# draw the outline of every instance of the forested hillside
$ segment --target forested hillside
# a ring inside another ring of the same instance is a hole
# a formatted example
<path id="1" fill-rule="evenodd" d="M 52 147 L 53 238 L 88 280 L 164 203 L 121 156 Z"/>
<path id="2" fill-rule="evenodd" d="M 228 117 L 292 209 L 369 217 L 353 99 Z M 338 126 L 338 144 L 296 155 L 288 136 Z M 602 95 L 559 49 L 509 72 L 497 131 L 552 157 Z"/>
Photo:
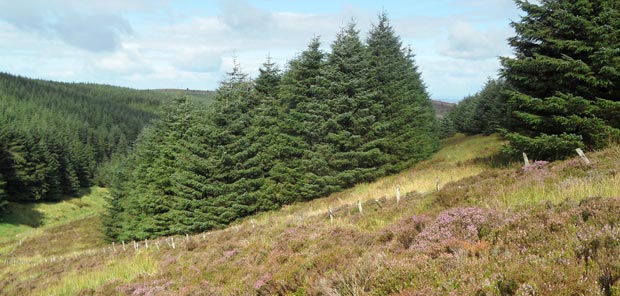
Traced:
<path id="1" fill-rule="evenodd" d="M 92 184 L 99 165 L 118 155 L 125 154 L 144 126 L 157 117 L 156 112 L 164 95 L 153 92 L 101 85 L 61 83 L 30 79 L 0 73 L 0 206 L 7 201 L 26 202 L 52 200 L 68 195 L 75 195 L 80 187 L 86 187 Z"/>
<path id="2" fill-rule="evenodd" d="M 113 184 L 110 211 L 105 221 L 108 237 L 119 240 L 142 239 L 164 235 L 189 233 L 221 227 L 239 218 L 294 202 L 309 200 L 398 171 L 430 156 L 438 147 L 434 112 L 409 48 L 404 48 L 385 15 L 381 16 L 369 33 L 366 42 L 362 41 L 354 24 L 345 26 L 331 45 L 331 52 L 322 52 L 319 38 L 313 39 L 305 50 L 292 60 L 284 72 L 268 60 L 263 66 L 257 79 L 251 81 L 237 64 L 217 91 L 215 101 L 208 111 L 198 107 L 189 100 L 180 99 L 164 107 L 161 120 L 143 132 L 130 156 L 118 170 Z"/>

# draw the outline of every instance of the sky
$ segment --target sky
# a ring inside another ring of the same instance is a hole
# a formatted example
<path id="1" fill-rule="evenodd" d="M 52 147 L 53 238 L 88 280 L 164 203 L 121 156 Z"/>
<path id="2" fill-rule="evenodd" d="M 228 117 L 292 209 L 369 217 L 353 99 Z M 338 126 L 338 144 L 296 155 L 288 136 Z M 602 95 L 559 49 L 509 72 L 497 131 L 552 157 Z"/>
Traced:
<path id="1" fill-rule="evenodd" d="M 250 76 L 255 77 L 261 64 L 269 57 L 284 69 L 289 61 L 305 49 L 314 36 L 320 36 L 323 49 L 327 52 L 336 34 L 350 21 L 355 21 L 364 41 L 378 14 L 385 11 L 404 45 L 413 48 L 415 59 L 432 99 L 454 102 L 479 91 L 488 79 L 497 77 L 500 56 L 509 56 L 513 53 L 506 40 L 514 34 L 509 22 L 518 20 L 519 12 L 512 0 L 443 0 L 375 1 L 227 0 L 19 0 L 0 0 L 0 71 L 23 76 L 57 81 L 101 83 L 143 89 L 172 88 L 214 90 L 232 68 L 235 59 Z"/>

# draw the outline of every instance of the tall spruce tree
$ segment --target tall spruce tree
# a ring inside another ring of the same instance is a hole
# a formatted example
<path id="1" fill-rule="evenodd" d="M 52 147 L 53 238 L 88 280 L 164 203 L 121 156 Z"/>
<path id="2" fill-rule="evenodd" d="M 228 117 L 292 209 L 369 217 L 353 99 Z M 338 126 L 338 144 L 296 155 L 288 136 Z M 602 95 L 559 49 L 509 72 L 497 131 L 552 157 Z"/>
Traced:
<path id="1" fill-rule="evenodd" d="M 372 91 L 370 104 L 371 112 L 376 118 L 370 127 L 368 148 L 379 148 L 385 156 L 387 163 L 384 167 L 386 172 L 394 172 L 427 157 L 438 148 L 437 125 L 435 121 L 435 115 L 432 104 L 413 59 L 413 55 L 410 48 L 403 48 L 400 38 L 395 33 L 389 22 L 387 15 L 383 12 L 379 17 L 378 23 L 374 25 L 370 31 L 367 41 L 368 51 L 368 76 L 366 84 Z"/>
<path id="2" fill-rule="evenodd" d="M 319 38 L 314 38 L 309 44 L 307 49 L 289 63 L 289 70 L 283 75 L 279 96 L 282 106 L 279 114 L 281 118 L 280 129 L 291 143 L 294 151 L 290 159 L 278 164 L 272 171 L 280 189 L 279 195 L 288 196 L 291 201 L 312 199 L 333 191 L 337 183 L 334 178 L 334 174 L 329 165 L 325 156 L 329 154 L 328 147 L 324 145 L 325 131 L 322 127 L 323 123 L 330 118 L 330 111 L 326 101 L 327 95 L 327 82 L 322 74 L 325 66 L 325 54 L 320 48 Z"/>
<path id="3" fill-rule="evenodd" d="M 518 22 L 511 23 L 518 34 L 508 40 L 515 53 L 515 58 L 502 57 L 502 74 L 515 89 L 510 95 L 509 106 L 517 123 L 506 136 L 510 142 L 507 152 L 515 153 L 526 152 L 533 157 L 540 159 L 558 159 L 573 154 L 576 147 L 593 149 L 599 148 L 620 137 L 620 10 L 616 0 L 595 0 L 573 1 L 546 0 L 538 3 L 517 0 L 516 4 L 526 13 Z"/>
<path id="4" fill-rule="evenodd" d="M 356 182 L 370 181 L 379 175 L 379 168 L 385 163 L 385 159 L 378 148 L 368 144 L 372 126 L 378 117 L 372 110 L 379 111 L 379 106 L 373 105 L 371 94 L 366 83 L 368 75 L 368 61 L 366 48 L 359 38 L 359 32 L 356 28 L 354 23 L 350 23 L 339 32 L 331 46 L 331 51 L 327 57 L 327 64 L 323 71 L 325 79 L 328 83 L 327 105 L 330 113 L 322 128 L 325 132 L 325 142 L 329 148 L 328 163 L 335 172 L 339 187 L 349 187 Z"/>
<path id="5" fill-rule="evenodd" d="M 256 201 L 256 211 L 276 209 L 289 201 L 279 189 L 277 182 L 271 178 L 271 171 L 278 164 L 288 161 L 292 156 L 288 154 L 290 145 L 285 134 L 280 132 L 279 123 L 280 106 L 278 98 L 282 76 L 281 70 L 268 58 L 259 70 L 259 75 L 255 80 L 253 95 L 259 103 L 253 111 L 253 120 L 246 134 L 247 152 L 239 167 L 245 174 L 248 183 L 253 184 L 252 191 L 246 191 L 241 194 L 251 195 Z"/>

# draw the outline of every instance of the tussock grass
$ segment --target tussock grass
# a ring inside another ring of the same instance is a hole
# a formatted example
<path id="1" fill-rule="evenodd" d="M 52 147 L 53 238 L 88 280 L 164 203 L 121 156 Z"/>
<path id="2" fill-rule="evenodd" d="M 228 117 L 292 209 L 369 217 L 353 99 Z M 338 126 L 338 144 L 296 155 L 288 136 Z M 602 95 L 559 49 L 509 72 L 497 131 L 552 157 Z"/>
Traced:
<path id="1" fill-rule="evenodd" d="M 154 275 L 157 271 L 157 262 L 153 255 L 147 252 L 143 252 L 130 257 L 109 260 L 104 266 L 88 271 L 73 271 L 64 276 L 59 282 L 51 284 L 51 286 L 43 291 L 35 293 L 35 295 L 74 295 L 83 290 L 90 289 L 95 289 L 109 282 L 114 281 L 120 284 L 131 280 L 139 276 L 145 276 Z"/>
<path id="2" fill-rule="evenodd" d="M 1 266 L 0 294 L 67 295 L 77 294 L 198 295 L 471 295 L 531 295 L 596 294 L 604 283 L 601 279 L 611 278 L 611 288 L 620 291 L 620 270 L 613 262 L 620 262 L 620 244 L 614 246 L 620 226 L 620 207 L 619 198 L 620 146 L 587 153 L 594 164 L 586 166 L 577 158 L 524 170 L 519 163 L 500 166 L 496 154 L 503 143 L 498 137 L 466 137 L 461 135 L 444 141 L 444 147 L 435 155 L 411 169 L 316 200 L 287 206 L 280 210 L 249 217 L 227 228 L 190 236 L 187 243 L 184 237 L 176 237 L 177 247 L 173 250 L 160 241 L 161 250 L 142 250 L 137 254 L 133 251 L 87 256 L 81 245 L 69 245 L 64 254 L 78 254 L 58 265 L 36 263 L 42 255 L 25 245 L 14 251 L 27 263 L 12 270 L 10 266 Z M 42 243 L 55 235 L 64 236 L 70 229 L 93 233 L 96 228 L 87 228 L 78 219 L 66 224 L 42 229 L 30 242 Z M 401 203 L 397 205 L 394 198 L 396 186 L 401 188 Z M 335 213 L 335 220 L 330 224 L 328 207 Z M 356 202 L 362 201 L 364 213 L 360 215 Z M 441 191 L 436 193 L 436 178 L 440 180 Z M 605 241 L 604 245 L 589 243 Z"/>

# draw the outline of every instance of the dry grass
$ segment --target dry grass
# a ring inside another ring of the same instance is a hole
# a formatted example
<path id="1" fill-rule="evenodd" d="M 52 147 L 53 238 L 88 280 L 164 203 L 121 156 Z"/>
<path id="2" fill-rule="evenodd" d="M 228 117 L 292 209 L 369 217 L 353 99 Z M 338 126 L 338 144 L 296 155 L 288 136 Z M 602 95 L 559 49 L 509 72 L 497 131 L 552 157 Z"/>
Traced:
<path id="1" fill-rule="evenodd" d="M 357 201 L 366 202 L 384 198 L 395 200 L 396 188 L 400 187 L 401 197 L 414 194 L 425 194 L 436 191 L 437 179 L 441 189 L 446 183 L 458 181 L 465 178 L 477 175 L 489 168 L 483 161 L 475 161 L 490 157 L 497 153 L 503 143 L 498 136 L 485 137 L 481 136 L 475 136 L 467 137 L 463 135 L 458 135 L 454 137 L 444 141 L 444 147 L 429 160 L 420 163 L 414 167 L 398 174 L 381 178 L 375 182 L 358 184 L 354 187 L 331 195 L 327 197 L 285 207 L 285 212 L 300 213 L 307 216 L 326 215 L 327 208 L 336 208 L 348 205 L 355 205 Z"/>
<path id="2" fill-rule="evenodd" d="M 236 223 L 229 228 L 191 236 L 189 241 L 177 236 L 175 250 L 160 239 L 161 250 L 152 249 L 136 253 L 130 249 L 124 252 L 104 253 L 99 248 L 94 255 L 80 245 L 70 245 L 63 253 L 34 252 L 33 243 L 18 247 L 13 251 L 25 264 L 0 265 L 0 294 L 17 295 L 127 294 L 140 295 L 442 295 L 451 294 L 508 295 L 512 294 L 539 295 L 598 293 L 606 275 L 611 277 L 611 286 L 617 293 L 620 283 L 620 268 L 606 262 L 620 262 L 620 245 L 607 244 L 586 260 L 580 254 L 592 247 L 588 241 L 603 241 L 616 235 L 615 228 L 602 228 L 602 224 L 620 228 L 620 204 L 618 188 L 620 160 L 620 147 L 589 154 L 594 164 L 586 167 L 576 159 L 555 163 L 525 172 L 518 165 L 492 169 L 493 156 L 503 143 L 496 137 L 457 137 L 444 141 L 444 148 L 432 158 L 407 171 L 313 201 L 290 205 L 279 211 L 263 213 Z M 56 235 L 64 237 L 69 229 L 79 230 L 85 226 L 75 222 L 45 229 L 26 242 L 42 243 Z M 66 257 L 57 264 L 40 262 L 52 254 Z M 396 204 L 394 197 L 397 185 L 401 188 L 402 203 Z M 330 223 L 328 207 L 335 213 L 334 223 Z M 363 203 L 363 216 L 357 209 L 357 200 Z M 440 179 L 441 191 L 436 193 L 436 178 Z M 84 228 L 87 233 L 95 229 Z"/>
<path id="3" fill-rule="evenodd" d="M 103 285 L 112 281 L 116 282 L 120 284 L 131 280 L 139 276 L 145 276 L 154 275 L 157 271 L 157 265 L 156 256 L 143 252 L 131 257 L 125 257 L 112 259 L 108 258 L 104 266 L 100 266 L 88 271 L 72 271 L 67 274 L 58 282 L 52 283 L 50 287 L 42 291 L 35 293 L 35 295 L 74 295 L 82 290 L 95 289 Z"/>

